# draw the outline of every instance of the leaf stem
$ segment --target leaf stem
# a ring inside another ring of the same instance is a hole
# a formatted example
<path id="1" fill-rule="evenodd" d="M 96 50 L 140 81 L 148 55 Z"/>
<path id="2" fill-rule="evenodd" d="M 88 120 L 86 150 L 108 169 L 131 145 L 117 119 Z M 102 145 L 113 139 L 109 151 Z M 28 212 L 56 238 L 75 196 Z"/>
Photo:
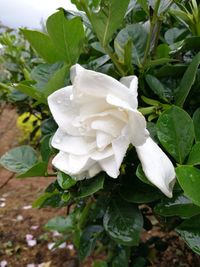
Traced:
<path id="1" fill-rule="evenodd" d="M 147 42 L 145 49 L 143 64 L 143 68 L 145 65 L 149 54 L 151 42 L 154 29 L 156 24 L 158 11 L 159 9 L 160 4 L 160 0 L 157 0 L 156 2 L 154 11 L 152 19 L 150 22 L 150 31 L 148 35 Z"/>

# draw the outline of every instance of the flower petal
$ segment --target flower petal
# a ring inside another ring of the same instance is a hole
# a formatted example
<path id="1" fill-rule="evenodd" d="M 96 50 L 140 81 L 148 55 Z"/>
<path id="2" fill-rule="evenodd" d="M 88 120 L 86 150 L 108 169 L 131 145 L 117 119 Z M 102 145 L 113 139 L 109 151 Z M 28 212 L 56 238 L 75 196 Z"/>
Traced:
<path id="1" fill-rule="evenodd" d="M 128 140 L 128 136 L 119 136 L 119 137 L 113 140 L 112 142 L 112 146 L 115 157 L 116 163 L 118 168 L 120 168 L 121 164 L 123 160 L 127 150 L 130 143 L 129 138 Z"/>
<path id="2" fill-rule="evenodd" d="M 75 97 L 82 97 L 84 93 L 84 95 L 92 96 L 96 98 L 106 98 L 106 96 L 110 93 L 127 102 L 131 105 L 135 102 L 135 97 L 132 93 L 131 90 L 115 79 L 107 75 L 93 71 L 84 69 L 81 66 L 81 70 L 78 64 L 77 64 L 70 70 L 72 71 L 73 89 L 73 93 Z"/>
<path id="3" fill-rule="evenodd" d="M 134 146 L 138 146 L 144 144 L 146 140 L 149 135 L 148 131 L 146 129 L 146 121 L 144 117 L 141 113 L 136 110 L 129 112 L 129 122 L 130 136 L 131 142 Z"/>
<path id="4" fill-rule="evenodd" d="M 133 104 L 133 108 L 136 109 L 137 109 L 138 105 L 137 97 L 138 95 L 137 88 L 138 90 L 138 80 L 137 76 L 133 75 L 131 76 L 122 77 L 120 80 L 120 82 L 130 89 L 130 91 L 135 98 L 135 102 Z"/>
<path id="5" fill-rule="evenodd" d="M 94 161 L 88 158 L 90 157 L 86 156 L 78 156 L 69 154 L 61 151 L 55 156 L 52 162 L 53 165 L 58 169 L 62 171 L 67 174 L 76 176 L 77 180 L 86 178 L 85 177 L 85 171 L 89 170 L 94 163 Z"/>
<path id="6" fill-rule="evenodd" d="M 112 156 L 103 160 L 99 161 L 99 164 L 104 171 L 111 177 L 113 178 L 117 178 L 119 175 L 119 169 L 114 156 Z"/>
<path id="7" fill-rule="evenodd" d="M 59 127 L 58 129 L 54 135 L 51 143 L 53 147 L 57 149 L 67 153 L 71 153 L 75 155 L 86 155 L 96 147 L 96 142 L 95 138 L 89 137 L 73 136 L 69 135 L 61 130 Z"/>
<path id="8" fill-rule="evenodd" d="M 136 149 L 137 153 L 142 165 L 143 170 L 147 178 L 164 193 L 167 197 L 172 197 L 172 192 L 175 181 L 175 172 L 174 167 L 172 163 L 166 155 L 154 141 L 149 137 L 143 145 L 139 146 L 136 147 Z"/>
<path id="9" fill-rule="evenodd" d="M 78 106 L 75 106 L 70 99 L 70 97 L 72 93 L 72 86 L 68 86 L 68 87 L 63 88 L 56 91 L 48 97 L 48 101 L 49 107 L 54 118 L 54 119 L 58 125 L 61 129 L 69 134 L 76 135 L 80 134 L 79 133 L 78 131 L 72 124 L 73 119 L 78 115 L 78 110 L 79 112 Z"/>

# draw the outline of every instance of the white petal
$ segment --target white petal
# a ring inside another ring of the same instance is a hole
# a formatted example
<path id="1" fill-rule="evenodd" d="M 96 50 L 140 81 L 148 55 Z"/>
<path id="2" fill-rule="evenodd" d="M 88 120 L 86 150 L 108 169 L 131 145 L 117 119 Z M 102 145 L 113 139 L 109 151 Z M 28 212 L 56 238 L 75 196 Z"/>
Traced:
<path id="1" fill-rule="evenodd" d="M 76 175 L 80 175 L 78 176 L 79 178 L 77 179 L 81 179 L 85 178 L 85 174 L 84 172 L 90 169 L 90 168 L 94 163 L 94 161 L 88 158 L 90 157 L 86 156 L 77 156 L 73 155 L 63 152 L 59 152 L 53 160 L 52 163 L 58 170 L 62 171 L 67 174 L 72 175 L 74 175 L 76 179 L 77 178 Z"/>
<path id="2" fill-rule="evenodd" d="M 96 134 L 96 139 L 97 147 L 100 149 L 105 149 L 105 147 L 109 145 L 113 139 L 113 137 L 109 134 L 105 133 L 101 131 L 97 131 Z"/>
<path id="3" fill-rule="evenodd" d="M 78 106 L 74 105 L 70 99 L 70 97 L 72 93 L 72 86 L 68 86 L 68 87 L 63 88 L 56 91 L 48 97 L 48 101 L 49 107 L 54 118 L 54 119 L 60 128 L 64 131 L 70 134 L 75 135 L 79 134 L 78 130 L 72 125 L 72 122 L 74 118 L 78 115 L 78 110 L 79 112 Z"/>
<path id="4" fill-rule="evenodd" d="M 172 163 L 166 155 L 154 141 L 149 137 L 143 145 L 141 146 L 136 147 L 136 150 L 138 154 L 138 156 L 141 162 L 143 170 L 147 178 L 164 193 L 167 197 L 172 197 L 172 191 L 175 181 L 175 172 L 174 167 Z"/>
<path id="5" fill-rule="evenodd" d="M 133 76 L 129 76 L 123 77 L 120 79 L 120 82 L 130 89 L 130 90 L 132 94 L 135 98 L 135 103 L 133 103 L 133 108 L 136 109 L 137 109 L 138 105 L 137 97 L 138 95 L 137 88 L 138 90 L 138 80 L 137 76 L 131 75 Z"/>
<path id="6" fill-rule="evenodd" d="M 121 130 L 124 126 L 124 122 L 120 120 L 116 119 L 109 115 L 101 118 L 98 118 L 91 123 L 91 128 L 97 130 L 102 131 L 111 135 L 114 137 L 116 137 L 120 135 Z"/>
<path id="7" fill-rule="evenodd" d="M 112 94 L 108 94 L 106 98 L 107 103 L 109 103 L 109 104 L 123 109 L 132 111 L 133 109 L 131 105 L 126 101 L 123 100 L 116 96 Z"/>
<path id="8" fill-rule="evenodd" d="M 118 167 L 119 169 L 123 160 L 127 150 L 130 143 L 128 136 L 119 136 L 119 137 L 113 140 L 112 143 L 113 153 L 114 151 L 115 159 Z"/>
<path id="9" fill-rule="evenodd" d="M 109 146 L 107 147 L 101 151 L 96 150 L 90 154 L 90 158 L 96 161 L 101 161 L 99 160 L 105 159 L 111 156 L 113 156 L 114 153 L 113 150 L 112 146 Z"/>
<path id="10" fill-rule="evenodd" d="M 76 64 L 72 66 L 70 70 L 70 78 L 72 83 L 72 85 L 74 81 L 76 76 L 82 71 L 86 70 L 78 64 Z"/>
<path id="11" fill-rule="evenodd" d="M 94 164 L 88 171 L 88 175 L 90 178 L 95 176 L 96 175 L 100 172 L 102 171 L 102 169 L 99 165 L 98 163 Z"/>
<path id="12" fill-rule="evenodd" d="M 72 69 L 73 91 L 74 97 L 79 96 L 83 94 L 97 98 L 106 98 L 107 94 L 112 94 L 116 96 L 124 101 L 128 102 L 131 106 L 135 101 L 135 96 L 132 95 L 131 90 L 115 79 L 107 75 L 93 71 L 75 67 L 75 71 L 73 67 Z"/>
<path id="13" fill-rule="evenodd" d="M 111 177 L 113 178 L 117 178 L 119 175 L 119 169 L 114 156 L 112 156 L 103 160 L 99 161 L 99 164 L 104 171 Z"/>
<path id="14" fill-rule="evenodd" d="M 135 111 L 129 112 L 129 119 L 130 135 L 131 141 L 134 146 L 138 146 L 144 144 L 144 143 L 149 135 L 148 131 L 146 129 L 146 121 L 144 117 L 141 113 L 136 110 Z"/>
<path id="15" fill-rule="evenodd" d="M 94 138 L 90 137 L 73 136 L 69 135 L 61 130 L 59 127 L 58 129 L 54 135 L 51 143 L 53 147 L 64 152 L 71 153 L 77 155 L 83 155 L 87 154 L 96 147 L 96 141 Z"/>

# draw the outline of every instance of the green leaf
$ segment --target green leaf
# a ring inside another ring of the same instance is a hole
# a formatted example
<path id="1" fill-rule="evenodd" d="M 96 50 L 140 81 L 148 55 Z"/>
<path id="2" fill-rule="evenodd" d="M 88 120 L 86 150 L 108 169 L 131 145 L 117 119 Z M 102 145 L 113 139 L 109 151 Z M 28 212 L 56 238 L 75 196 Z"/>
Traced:
<path id="1" fill-rule="evenodd" d="M 45 87 L 43 92 L 46 98 L 51 94 L 58 89 L 59 89 L 65 86 L 66 84 L 67 75 L 69 71 L 69 67 L 65 65 L 60 69 L 55 72 L 49 80 Z"/>
<path id="2" fill-rule="evenodd" d="M 157 131 L 158 137 L 161 143 L 164 147 L 178 162 L 182 164 L 189 153 L 191 149 L 194 139 L 194 129 L 193 122 L 189 115 L 185 111 L 178 107 L 172 106 L 171 108 L 162 113 L 158 120 L 157 125 Z"/>
<path id="3" fill-rule="evenodd" d="M 105 261 L 100 260 L 96 260 L 96 261 L 92 263 L 92 267 L 108 267 L 107 262 Z"/>
<path id="4" fill-rule="evenodd" d="M 19 173 L 23 173 L 25 172 L 33 166 L 37 161 L 37 156 L 36 152 L 32 147 L 28 146 L 19 146 L 21 147 L 17 147 L 10 150 L 6 153 L 0 158 L 0 164 L 5 168 L 13 172 Z"/>
<path id="5" fill-rule="evenodd" d="M 14 88 L 19 91 L 25 94 L 42 103 L 45 103 L 46 105 L 46 100 L 44 94 L 38 90 L 38 89 L 26 84 L 22 82 L 16 85 L 14 85 Z"/>
<path id="6" fill-rule="evenodd" d="M 200 255 L 200 227 L 199 229 L 200 221 L 200 215 L 198 215 L 186 220 L 176 228 L 176 230 L 181 236 L 190 248 L 196 253 Z"/>
<path id="7" fill-rule="evenodd" d="M 83 43 L 85 37 L 84 30 L 80 17 L 76 17 L 70 20 L 69 20 L 65 17 L 64 12 L 63 10 L 60 10 L 49 17 L 46 24 L 48 32 L 57 52 L 64 61 L 70 66 L 76 63 L 78 59 L 82 49 Z"/>
<path id="8" fill-rule="evenodd" d="M 72 178 L 68 175 L 64 173 L 60 172 L 58 172 L 57 179 L 58 183 L 62 189 L 66 190 L 73 186 L 78 182 Z"/>
<path id="9" fill-rule="evenodd" d="M 200 196 L 199 192 L 200 184 L 200 170 L 194 167 L 190 166 L 181 166 L 176 168 L 176 174 L 180 185 L 183 190 L 185 195 L 193 201 L 196 205 L 200 206 Z"/>
<path id="10" fill-rule="evenodd" d="M 58 216 L 51 219 L 48 222 L 44 227 L 46 230 L 57 231 L 62 234 L 70 232 L 74 229 L 75 219 L 73 215 L 74 214 L 70 214 L 66 217 Z"/>
<path id="11" fill-rule="evenodd" d="M 103 231 L 104 230 L 102 226 L 98 225 L 91 225 L 84 229 L 84 230 L 80 238 L 79 249 L 79 255 L 81 260 L 83 260 L 87 257 L 92 253 L 94 249 L 96 244 L 96 240 L 97 240 L 99 236 Z"/>
<path id="12" fill-rule="evenodd" d="M 188 162 L 187 160 L 187 165 L 200 165 L 200 142 L 197 143 L 193 146 L 191 151 L 189 155 Z"/>
<path id="13" fill-rule="evenodd" d="M 165 96 L 165 89 L 162 83 L 155 77 L 149 74 L 148 73 L 145 77 L 147 83 L 151 89 L 155 94 L 159 96 L 159 98 L 165 101 L 167 101 L 166 97 Z"/>
<path id="14" fill-rule="evenodd" d="M 112 267 L 128 267 L 129 265 L 130 252 L 130 248 L 126 246 L 120 246 L 116 252 L 117 255 L 113 257 L 112 262 Z"/>
<path id="15" fill-rule="evenodd" d="M 126 202 L 137 203 L 148 203 L 157 200 L 162 197 L 162 194 L 156 188 L 146 184 L 137 179 L 132 179 L 129 183 L 127 180 L 127 184 L 126 184 L 120 188 L 120 194 L 124 200 L 128 201 Z"/>
<path id="16" fill-rule="evenodd" d="M 47 163 L 45 162 L 38 162 L 29 169 L 25 172 L 17 176 L 17 178 L 35 177 L 40 176 L 45 176 L 47 169 Z"/>
<path id="17" fill-rule="evenodd" d="M 58 192 L 54 191 L 56 192 L 46 192 L 39 197 L 39 198 L 35 200 L 33 204 L 32 203 L 33 208 L 37 208 L 52 207 L 56 208 L 58 207 L 62 207 L 64 203 L 62 199 L 62 195 Z"/>
<path id="18" fill-rule="evenodd" d="M 193 59 L 192 61 L 188 67 L 182 79 L 178 90 L 175 97 L 175 104 L 178 106 L 182 107 L 195 81 L 196 75 L 197 70 L 200 63 L 200 51 Z"/>
<path id="19" fill-rule="evenodd" d="M 81 198 L 89 196 L 97 192 L 103 188 L 105 176 L 103 173 L 99 173 L 95 178 L 92 178 L 81 183 L 81 186 L 79 188 L 79 192 L 74 196 L 77 198 Z"/>
<path id="20" fill-rule="evenodd" d="M 195 137 L 196 141 L 200 141 L 200 108 L 199 108 L 194 112 L 193 116 L 193 120 L 195 133 Z"/>
<path id="21" fill-rule="evenodd" d="M 24 36 L 29 42 L 30 44 L 36 51 L 46 62 L 50 63 L 54 63 L 58 61 L 62 60 L 62 58 L 59 53 L 57 53 L 52 41 L 49 37 L 49 36 L 43 33 L 38 31 L 28 30 L 23 29 L 22 32 Z"/>
<path id="22" fill-rule="evenodd" d="M 163 59 L 167 60 L 168 59 L 169 61 L 169 56 L 170 50 L 169 46 L 166 44 L 161 44 L 157 47 L 156 52 L 156 59 L 161 59 L 159 60 Z"/>
<path id="23" fill-rule="evenodd" d="M 192 201 L 183 195 L 178 195 L 176 196 L 175 196 L 171 199 L 164 199 L 154 207 L 154 212 L 162 216 L 179 216 L 184 218 L 189 217 L 191 217 L 195 215 L 200 214 L 200 207 L 193 204 Z"/>
<path id="24" fill-rule="evenodd" d="M 145 0 L 137 0 L 137 1 L 141 6 L 142 8 L 149 17 L 149 9 L 150 9 L 148 5 L 148 2 Z"/>
<path id="25" fill-rule="evenodd" d="M 131 24 L 133 25 L 128 25 L 118 33 L 117 37 L 115 39 L 114 43 L 115 51 L 121 61 L 124 62 L 124 57 L 125 55 L 124 50 L 125 46 L 130 39 L 132 42 L 132 60 L 133 64 L 140 65 L 143 59 L 148 35 L 146 31 L 142 25 L 138 24 Z"/>
<path id="26" fill-rule="evenodd" d="M 38 88 L 42 91 L 43 91 L 45 87 L 51 78 L 59 69 L 63 67 L 63 63 L 59 62 L 52 64 L 40 64 L 35 67 L 31 72 L 31 77 L 36 83 L 34 86 Z"/>
<path id="27" fill-rule="evenodd" d="M 119 198 L 112 198 L 111 202 L 109 203 L 108 207 L 104 216 L 103 222 L 105 230 L 107 231 L 111 238 L 115 240 L 117 243 L 129 246 L 134 246 L 138 245 L 141 229 L 142 231 L 143 222 L 143 218 L 140 212 L 136 206 L 130 203 L 124 201 L 118 197 Z"/>
<path id="28" fill-rule="evenodd" d="M 52 149 L 50 145 L 50 140 L 52 136 L 53 135 L 47 135 L 43 137 L 40 143 L 40 150 L 42 158 L 43 161 L 48 162 L 50 157 L 53 152 L 52 153 Z"/>
<path id="29" fill-rule="evenodd" d="M 91 8 L 90 12 L 89 10 L 91 23 L 96 34 L 103 47 L 107 46 L 111 40 L 113 35 L 118 28 L 120 28 L 121 24 L 123 20 L 128 7 L 129 1 L 129 0 L 118 1 L 114 0 L 110 0 L 108 1 L 104 0 L 102 1 L 101 2 L 101 6 L 98 7 L 100 11 L 96 12 L 93 12 Z"/>
<path id="30" fill-rule="evenodd" d="M 48 119 L 47 119 L 43 121 L 42 122 L 41 127 L 41 131 L 43 135 L 50 135 L 54 134 L 58 127 L 56 123 L 53 119 L 54 118 L 50 118 Z"/>

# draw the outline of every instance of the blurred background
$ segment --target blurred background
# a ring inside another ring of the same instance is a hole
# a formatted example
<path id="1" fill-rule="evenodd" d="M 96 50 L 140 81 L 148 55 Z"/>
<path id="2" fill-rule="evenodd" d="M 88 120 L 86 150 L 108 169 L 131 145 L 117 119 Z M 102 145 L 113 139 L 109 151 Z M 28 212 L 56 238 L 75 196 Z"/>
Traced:
<path id="1" fill-rule="evenodd" d="M 45 21 L 48 16 L 54 12 L 57 8 L 62 7 L 66 9 L 70 9 L 74 10 L 75 6 L 71 4 L 72 3 L 68 0 L 14 0 L 0 0 L 0 23 L 4 25 L 12 28 L 25 27 L 36 29 L 40 28 Z"/>

